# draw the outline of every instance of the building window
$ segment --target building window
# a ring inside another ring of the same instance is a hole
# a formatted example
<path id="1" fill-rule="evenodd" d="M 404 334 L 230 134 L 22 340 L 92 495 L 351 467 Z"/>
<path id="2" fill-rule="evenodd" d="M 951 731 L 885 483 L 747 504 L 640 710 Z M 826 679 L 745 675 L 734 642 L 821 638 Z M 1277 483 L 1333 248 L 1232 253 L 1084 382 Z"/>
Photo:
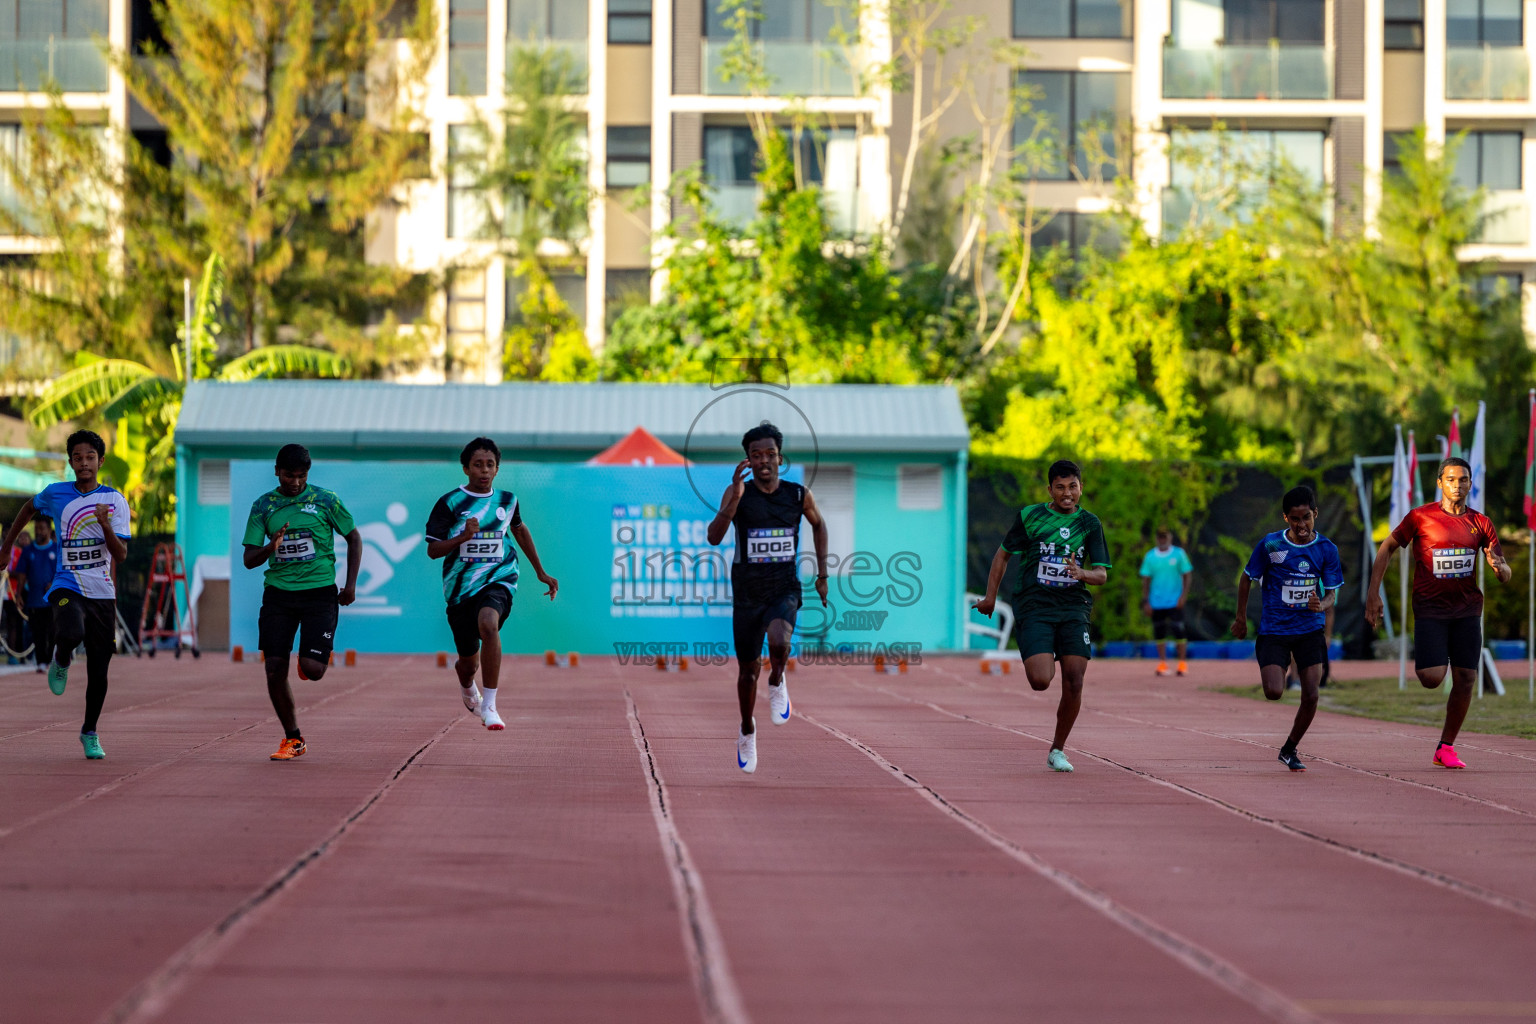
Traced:
<path id="1" fill-rule="evenodd" d="M 1498 303 L 1512 301 L 1518 302 L 1521 296 L 1523 280 L 1521 274 L 1516 272 L 1497 272 L 1478 275 L 1474 280 L 1474 291 L 1480 302 L 1486 306 Z"/>
<path id="2" fill-rule="evenodd" d="M 1423 51 L 1424 42 L 1423 0 L 1384 0 L 1384 48 L 1389 50 Z"/>
<path id="3" fill-rule="evenodd" d="M 1456 155 L 1455 180 L 1468 189 L 1485 188 L 1494 191 L 1516 191 L 1521 189 L 1522 171 L 1521 149 L 1522 137 L 1519 132 L 1471 132 L 1466 135 Z"/>
<path id="4" fill-rule="evenodd" d="M 42 91 L 55 83 L 63 92 L 105 92 L 107 88 L 107 66 L 96 39 L 108 35 L 109 26 L 109 0 L 0 0 L 0 90 Z"/>
<path id="5" fill-rule="evenodd" d="M 1283 44 L 1320 45 L 1325 42 L 1325 0 L 1224 0 L 1225 42 L 1230 45 L 1267 45 L 1273 40 Z"/>
<path id="6" fill-rule="evenodd" d="M 447 236 L 453 238 L 472 238 L 484 235 L 487 224 L 487 214 L 482 191 L 476 187 L 483 153 L 483 145 L 477 128 L 469 125 L 450 125 L 448 129 L 447 220 Z"/>
<path id="7" fill-rule="evenodd" d="M 651 162 L 651 130 L 649 126 L 608 126 L 607 131 L 607 157 L 606 180 L 608 189 L 632 188 L 649 182 Z"/>
<path id="8" fill-rule="evenodd" d="M 570 56 L 571 79 L 564 85 L 569 91 L 583 93 L 587 90 L 589 24 L 587 3 L 572 0 L 508 0 L 507 17 L 507 63 L 510 71 L 515 60 L 517 48 L 533 46 L 559 49 Z"/>
<path id="9" fill-rule="evenodd" d="M 1087 178 L 1114 178 L 1116 171 L 1117 137 L 1130 115 L 1131 74 L 1115 72 L 1029 71 L 1019 73 L 1019 84 L 1031 88 L 1031 109 L 1014 123 L 1014 144 L 1016 149 L 1033 141 L 1045 143 L 1046 159 L 1033 173 L 1040 180 L 1070 180 L 1076 176 Z"/>
<path id="10" fill-rule="evenodd" d="M 610 267 L 605 269 L 605 322 L 610 329 L 614 321 L 629 307 L 650 305 L 650 293 L 651 271 L 644 268 L 616 268 Z"/>
<path id="11" fill-rule="evenodd" d="M 485 95 L 487 90 L 487 0 L 449 0 L 449 55 L 448 66 L 450 95 Z"/>
<path id="12" fill-rule="evenodd" d="M 821 187 L 832 228 L 844 234 L 852 232 L 857 224 L 857 140 L 853 128 L 836 128 L 814 132 L 804 131 L 789 140 L 804 184 Z M 705 176 L 712 186 L 716 211 L 730 223 L 746 223 L 755 216 L 759 199 L 756 177 L 759 150 L 751 129 L 746 126 L 707 126 L 703 129 Z"/>
<path id="13" fill-rule="evenodd" d="M 1462 45 L 1523 46 L 1522 0 L 1447 0 L 1446 19 L 1447 43 L 1452 46 Z"/>
<path id="14" fill-rule="evenodd" d="M 1320 192 L 1324 184 L 1324 133 L 1319 131 L 1280 130 L 1233 132 L 1197 130 L 1175 134 L 1170 147 L 1170 185 L 1162 195 L 1162 216 L 1165 234 L 1173 236 L 1194 217 L 1218 223 L 1248 220 L 1267 198 L 1270 188 L 1283 171 L 1295 176 L 1303 185 Z M 1201 196 L 1219 195 L 1215 206 Z"/>
<path id="15" fill-rule="evenodd" d="M 1127 39 L 1131 37 L 1132 0 L 1013 0 L 1013 36 L 1019 38 L 1104 38 Z"/>
<path id="16" fill-rule="evenodd" d="M 838 0 L 779 0 L 761 5 L 761 18 L 749 22 L 751 38 L 764 40 L 829 41 L 835 29 L 846 22 L 846 16 Z M 729 41 L 734 34 L 728 23 L 732 15 L 720 11 L 718 2 L 705 2 L 705 36 L 710 40 Z"/>
<path id="17" fill-rule="evenodd" d="M 652 41 L 652 0 L 608 0 L 608 43 L 613 44 L 632 44 L 649 45 Z"/>
<path id="18" fill-rule="evenodd" d="M 586 311 L 587 277 L 582 270 L 549 271 L 550 281 L 557 295 L 581 325 L 585 327 Z M 522 302 L 527 292 L 527 280 L 519 275 L 509 275 L 506 282 L 505 303 L 505 325 L 510 328 L 523 324 Z"/>
<path id="19" fill-rule="evenodd" d="M 1401 154 L 1408 146 L 1413 137 L 1414 132 L 1389 132 L 1384 134 L 1383 141 L 1383 175 L 1397 175 L 1403 172 Z"/>
<path id="20" fill-rule="evenodd" d="M 1102 214 L 1081 213 L 1073 211 L 1057 211 L 1031 233 L 1031 249 L 1036 253 L 1063 246 L 1075 255 L 1085 250 L 1092 250 L 1111 255 L 1120 249 L 1122 241 L 1119 231 L 1113 218 Z"/>

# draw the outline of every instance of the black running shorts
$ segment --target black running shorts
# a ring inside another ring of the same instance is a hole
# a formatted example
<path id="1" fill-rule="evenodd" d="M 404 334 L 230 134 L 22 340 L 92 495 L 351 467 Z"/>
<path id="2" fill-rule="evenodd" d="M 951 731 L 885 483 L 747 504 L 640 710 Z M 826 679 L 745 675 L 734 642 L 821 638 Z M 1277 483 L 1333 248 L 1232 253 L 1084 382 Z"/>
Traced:
<path id="1" fill-rule="evenodd" d="M 508 617 L 513 600 L 511 592 L 504 584 L 493 583 L 458 603 L 447 607 L 447 617 L 453 636 L 457 654 L 464 658 L 472 657 L 479 651 L 481 644 L 479 625 L 480 611 L 489 607 L 497 612 L 497 625 L 498 631 Z"/>
<path id="2" fill-rule="evenodd" d="M 1475 670 L 1478 666 L 1482 648 L 1482 635 L 1480 617 L 1473 616 L 1454 619 L 1433 619 L 1420 617 L 1416 619 L 1414 629 L 1415 665 L 1417 669 L 1444 667 L 1448 662 L 1454 668 Z"/>
<path id="3" fill-rule="evenodd" d="M 287 657 L 292 651 L 296 633 L 299 638 L 299 656 L 323 663 L 328 663 L 334 644 L 334 635 L 338 620 L 338 588 L 333 585 L 301 590 L 287 590 L 269 586 L 265 588 L 259 619 L 259 647 L 266 657 Z"/>
<path id="4" fill-rule="evenodd" d="M 1323 664 L 1328 660 L 1327 647 L 1324 631 L 1320 629 L 1308 633 L 1291 635 L 1275 634 L 1260 634 L 1256 637 L 1255 652 L 1260 667 L 1277 666 L 1288 669 L 1294 656 L 1298 672 L 1314 665 Z"/>
<path id="5" fill-rule="evenodd" d="M 802 599 L 800 592 L 792 592 L 764 601 L 745 601 L 738 599 L 733 608 L 733 629 L 734 647 L 737 658 L 743 661 L 753 661 L 761 658 L 769 624 L 775 620 L 783 620 L 789 623 L 792 632 Z"/>
<path id="6" fill-rule="evenodd" d="M 1151 619 L 1154 639 L 1160 641 L 1170 637 L 1179 640 L 1187 639 L 1187 633 L 1183 608 L 1152 609 Z"/>
<path id="7" fill-rule="evenodd" d="M 1058 661 L 1068 656 L 1092 659 L 1092 647 L 1088 607 L 1063 612 L 1060 618 L 1025 613 L 1016 619 L 1014 631 L 1020 657 L 1023 662 L 1036 655 L 1050 653 Z"/>
<path id="8" fill-rule="evenodd" d="M 114 598 L 87 598 L 72 590 L 60 588 L 53 591 L 48 598 L 52 613 L 53 638 L 56 645 L 72 650 L 83 642 L 89 657 L 112 656 L 116 646 L 116 602 Z"/>

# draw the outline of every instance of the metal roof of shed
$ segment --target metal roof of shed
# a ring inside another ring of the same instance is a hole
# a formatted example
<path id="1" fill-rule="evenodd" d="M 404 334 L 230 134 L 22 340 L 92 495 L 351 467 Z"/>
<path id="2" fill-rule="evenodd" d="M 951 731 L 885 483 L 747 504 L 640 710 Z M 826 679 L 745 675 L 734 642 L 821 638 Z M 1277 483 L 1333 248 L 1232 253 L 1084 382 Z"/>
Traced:
<path id="1" fill-rule="evenodd" d="M 782 388 L 766 385 L 707 386 L 634 383 L 539 383 L 414 385 L 367 381 L 193 382 L 185 394 L 176 433 L 179 444 L 202 446 L 271 446 L 296 441 L 317 448 L 340 448 L 407 457 L 425 450 L 457 449 L 469 436 L 488 435 L 510 452 L 520 448 L 600 450 L 641 426 L 681 452 L 738 450 L 742 431 L 761 420 L 771 420 L 790 438 L 813 433 L 819 449 L 839 452 L 954 453 L 969 447 L 969 433 L 955 389 L 947 386 L 817 385 Z"/>

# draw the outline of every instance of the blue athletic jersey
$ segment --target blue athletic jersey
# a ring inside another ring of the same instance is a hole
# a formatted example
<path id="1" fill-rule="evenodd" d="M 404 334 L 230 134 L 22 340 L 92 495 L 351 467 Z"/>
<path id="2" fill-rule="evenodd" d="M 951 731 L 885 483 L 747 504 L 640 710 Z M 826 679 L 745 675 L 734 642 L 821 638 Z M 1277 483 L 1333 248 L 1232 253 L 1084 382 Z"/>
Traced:
<path id="1" fill-rule="evenodd" d="M 127 541 L 130 535 L 130 511 L 124 496 L 112 487 L 102 484 L 84 495 L 70 482 L 57 482 L 49 485 L 33 498 L 33 508 L 52 520 L 62 556 L 48 592 L 67 590 L 95 599 L 115 598 L 116 586 L 111 555 L 106 546 L 103 526 L 96 518 L 97 505 L 107 505 L 112 511 L 111 526 L 115 535 Z"/>
<path id="2" fill-rule="evenodd" d="M 1337 590 L 1343 584 L 1343 573 L 1336 545 L 1319 534 L 1309 545 L 1298 545 L 1287 538 L 1287 531 L 1282 530 L 1267 535 L 1255 548 L 1245 569 L 1246 576 L 1261 584 L 1262 608 L 1259 633 L 1269 635 L 1299 635 L 1323 629 L 1325 625 L 1325 612 L 1311 612 L 1307 606 L 1311 595 L 1316 594 L 1321 601 L 1327 591 Z"/>

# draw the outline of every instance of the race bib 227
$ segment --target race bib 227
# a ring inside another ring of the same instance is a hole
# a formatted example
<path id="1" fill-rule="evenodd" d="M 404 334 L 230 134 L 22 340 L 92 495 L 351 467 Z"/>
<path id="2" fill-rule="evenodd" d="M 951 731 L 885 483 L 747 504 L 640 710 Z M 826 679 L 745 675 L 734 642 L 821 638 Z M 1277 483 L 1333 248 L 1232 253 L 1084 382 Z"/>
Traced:
<path id="1" fill-rule="evenodd" d="M 502 562 L 504 549 L 504 535 L 495 531 L 480 531 L 459 547 L 459 558 L 460 562 L 481 563 Z"/>

